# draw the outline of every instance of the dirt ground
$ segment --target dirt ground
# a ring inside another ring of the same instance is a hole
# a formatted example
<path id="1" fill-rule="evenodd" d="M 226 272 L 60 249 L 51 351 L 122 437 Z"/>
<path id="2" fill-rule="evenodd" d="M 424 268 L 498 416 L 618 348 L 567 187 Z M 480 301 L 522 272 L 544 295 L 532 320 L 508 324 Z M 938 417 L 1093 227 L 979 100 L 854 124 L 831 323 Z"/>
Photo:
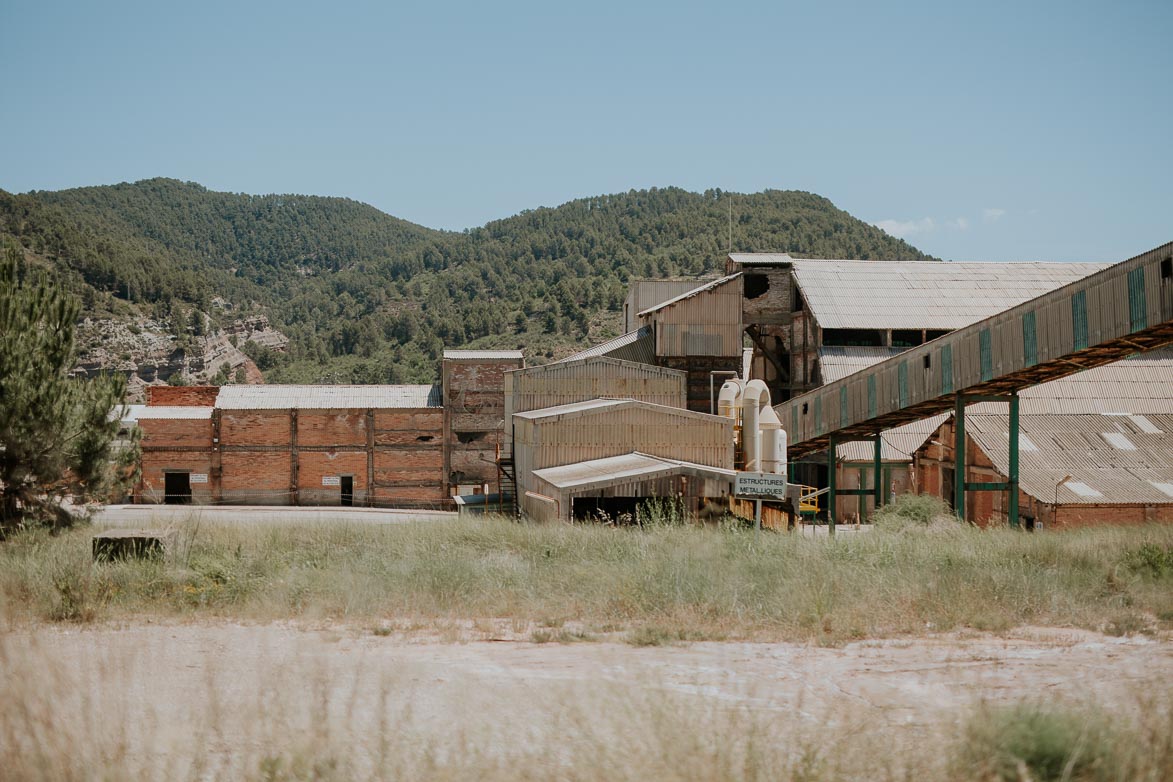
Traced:
<path id="1" fill-rule="evenodd" d="M 1114 638 L 1077 630 L 1022 629 L 1003 636 L 947 634 L 917 639 L 859 642 L 838 649 L 779 643 L 695 643 L 677 646 L 635 647 L 616 641 L 544 643 L 460 639 L 494 637 L 491 627 L 449 629 L 444 640 L 430 630 L 378 631 L 371 627 L 260 625 L 203 622 L 84 627 L 43 626 L 11 630 L 0 637 L 0 690 L 13 694 L 30 685 L 51 700 L 54 712 L 74 714 L 87 733 L 117 730 L 115 737 L 135 757 L 167 758 L 175 746 L 191 745 L 194 730 L 203 749 L 226 756 L 262 750 L 275 734 L 290 730 L 386 731 L 388 722 L 410 724 L 414 735 L 485 735 L 490 743 L 505 735 L 536 743 L 627 704 L 669 703 L 701 711 L 735 707 L 841 738 L 871 729 L 924 731 L 955 722 L 976 702 L 1065 698 L 1127 708 L 1144 692 L 1168 691 L 1173 675 L 1173 642 L 1142 637 Z M 562 721 L 571 704 L 580 713 L 568 723 Z"/>

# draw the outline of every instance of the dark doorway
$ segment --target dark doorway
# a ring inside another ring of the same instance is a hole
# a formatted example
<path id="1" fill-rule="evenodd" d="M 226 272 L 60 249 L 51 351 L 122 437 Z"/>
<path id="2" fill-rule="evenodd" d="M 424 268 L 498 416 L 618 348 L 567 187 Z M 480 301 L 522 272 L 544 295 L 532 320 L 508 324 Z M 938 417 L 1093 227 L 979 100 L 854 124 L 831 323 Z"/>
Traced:
<path id="1" fill-rule="evenodd" d="M 941 488 L 944 495 L 943 499 L 947 502 L 948 506 L 956 513 L 957 512 L 954 480 L 955 472 L 954 468 L 941 467 Z"/>
<path id="2" fill-rule="evenodd" d="M 636 516 L 639 499 L 632 497 L 579 497 L 572 500 L 572 514 L 575 521 L 590 521 L 619 524 L 636 524 Z"/>
<path id="3" fill-rule="evenodd" d="M 340 482 L 341 486 L 341 505 L 345 507 L 349 507 L 353 505 L 353 476 L 341 476 Z"/>
<path id="4" fill-rule="evenodd" d="M 165 504 L 191 504 L 190 473 L 169 472 L 164 475 L 165 482 L 164 491 L 164 498 Z"/>

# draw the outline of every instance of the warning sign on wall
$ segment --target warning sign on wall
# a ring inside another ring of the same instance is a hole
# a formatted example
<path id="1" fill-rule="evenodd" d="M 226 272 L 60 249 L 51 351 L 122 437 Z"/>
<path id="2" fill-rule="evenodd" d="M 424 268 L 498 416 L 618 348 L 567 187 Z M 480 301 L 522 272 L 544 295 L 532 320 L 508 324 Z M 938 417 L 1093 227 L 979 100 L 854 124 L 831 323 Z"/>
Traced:
<path id="1" fill-rule="evenodd" d="M 340 476 L 323 476 L 322 481 L 322 486 L 340 486 Z"/>
<path id="2" fill-rule="evenodd" d="M 208 474 L 190 473 L 189 480 L 191 484 L 207 484 L 209 479 Z"/>

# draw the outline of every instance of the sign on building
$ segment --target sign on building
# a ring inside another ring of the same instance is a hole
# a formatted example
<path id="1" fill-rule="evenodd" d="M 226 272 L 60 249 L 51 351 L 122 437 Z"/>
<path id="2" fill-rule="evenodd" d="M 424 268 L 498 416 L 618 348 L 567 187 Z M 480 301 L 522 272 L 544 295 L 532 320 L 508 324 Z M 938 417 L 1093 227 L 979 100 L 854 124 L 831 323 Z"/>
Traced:
<path id="1" fill-rule="evenodd" d="M 737 472 L 735 479 L 734 492 L 735 496 L 749 498 L 784 498 L 787 491 L 787 481 L 785 476 L 769 473 Z"/>
<path id="2" fill-rule="evenodd" d="M 191 473 L 189 477 L 190 484 L 206 484 L 209 482 L 209 478 L 208 474 Z"/>
<path id="3" fill-rule="evenodd" d="M 341 482 L 339 476 L 322 476 L 322 486 L 340 486 Z"/>

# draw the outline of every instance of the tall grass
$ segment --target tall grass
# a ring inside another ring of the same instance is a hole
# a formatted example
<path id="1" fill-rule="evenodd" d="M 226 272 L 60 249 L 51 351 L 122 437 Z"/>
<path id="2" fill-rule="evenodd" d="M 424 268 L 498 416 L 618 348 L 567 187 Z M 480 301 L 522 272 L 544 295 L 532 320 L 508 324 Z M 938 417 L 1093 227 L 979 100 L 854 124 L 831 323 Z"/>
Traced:
<path id="1" fill-rule="evenodd" d="M 842 641 L 965 627 L 994 631 L 1025 624 L 1071 626 L 1125 633 L 1173 630 L 1173 567 L 1166 566 L 1173 547 L 1173 527 L 1099 528 L 1044 534 L 956 527 L 947 534 L 884 533 L 819 538 L 662 524 L 621 529 L 592 526 L 533 526 L 491 518 L 388 526 L 314 525 L 225 526 L 207 523 L 178 537 L 181 541 L 164 560 L 92 564 L 89 529 L 54 536 L 33 531 L 0 546 L 0 614 L 11 620 L 87 621 L 153 615 L 266 619 L 309 617 L 372 620 L 388 618 L 505 618 L 520 623 L 580 621 L 588 632 L 656 630 L 664 637 Z"/>
<path id="2" fill-rule="evenodd" d="M 470 682 L 437 680 L 435 670 L 372 664 L 337 669 L 317 654 L 291 658 L 256 650 L 266 663 L 245 667 L 245 677 L 217 642 L 212 649 L 184 651 L 181 668 L 201 668 L 179 687 L 153 680 L 166 665 L 139 665 L 124 645 L 113 651 L 97 646 L 79 659 L 53 654 L 21 639 L 0 634 L 0 767 L 4 780 L 169 779 L 328 780 L 802 780 L 818 782 L 845 780 L 1129 780 L 1159 782 L 1173 778 L 1173 713 L 1168 691 L 1143 695 L 1105 711 L 1092 703 L 1020 703 L 980 705 L 955 717 L 926 710 L 926 723 L 910 727 L 882 706 L 847 698 L 780 711 L 752 697 L 739 701 L 673 691 L 649 673 L 636 685 L 599 681 L 512 682 L 492 672 Z M 162 651 L 152 642 L 140 653 L 147 658 Z"/>

